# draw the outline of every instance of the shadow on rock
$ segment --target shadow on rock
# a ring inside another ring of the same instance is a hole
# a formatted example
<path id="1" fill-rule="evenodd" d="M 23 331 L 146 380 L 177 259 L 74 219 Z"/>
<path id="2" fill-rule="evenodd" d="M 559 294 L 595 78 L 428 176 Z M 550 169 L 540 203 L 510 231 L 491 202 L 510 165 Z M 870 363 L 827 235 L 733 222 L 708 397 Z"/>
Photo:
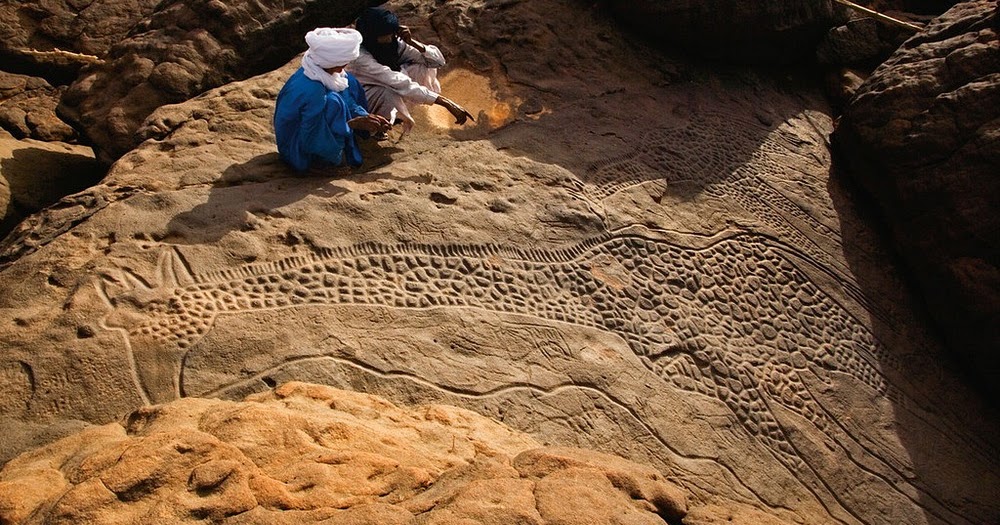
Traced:
<path id="1" fill-rule="evenodd" d="M 842 171 L 836 162 L 828 188 L 839 216 L 844 239 L 844 256 L 859 285 L 873 301 L 870 319 L 873 334 L 885 351 L 878 364 L 887 386 L 885 396 L 892 413 L 884 418 L 895 422 L 893 431 L 908 456 L 919 505 L 930 522 L 963 523 L 995 523 L 997 508 L 969 506 L 967 501 L 990 501 L 1000 481 L 999 417 L 995 409 L 984 402 L 982 393 L 974 390 L 977 381 L 944 349 L 942 334 L 935 330 L 925 305 L 914 296 L 914 278 L 890 246 L 888 233 L 875 212 L 875 205 Z"/>
<path id="2" fill-rule="evenodd" d="M 5 236 L 22 220 L 27 216 L 54 204 L 64 197 L 81 191 L 97 183 L 104 176 L 104 170 L 93 158 L 78 154 L 29 147 L 13 150 L 10 157 L 0 159 L 0 173 L 6 181 L 10 194 L 6 212 L 0 219 L 0 238 Z"/>
<path id="3" fill-rule="evenodd" d="M 232 165 L 224 171 L 218 182 L 207 191 L 207 199 L 172 218 L 166 228 L 169 242 L 184 244 L 204 244 L 218 241 L 231 232 L 257 230 L 263 217 L 283 217 L 282 207 L 299 201 L 308 196 L 331 199 L 348 194 L 350 190 L 337 181 L 349 179 L 362 184 L 392 177 L 390 173 L 372 174 L 373 170 L 391 162 L 393 153 L 400 150 L 390 147 L 362 147 L 365 154 L 365 164 L 358 168 L 327 165 L 314 166 L 308 171 L 298 174 L 281 161 L 277 153 L 259 155 L 243 163 Z"/>

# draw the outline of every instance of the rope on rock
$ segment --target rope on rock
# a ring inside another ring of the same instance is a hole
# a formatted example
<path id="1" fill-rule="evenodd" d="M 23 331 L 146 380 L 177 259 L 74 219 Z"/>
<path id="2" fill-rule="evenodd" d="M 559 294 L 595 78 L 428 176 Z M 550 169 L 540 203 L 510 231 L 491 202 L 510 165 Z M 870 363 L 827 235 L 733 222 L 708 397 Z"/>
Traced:
<path id="1" fill-rule="evenodd" d="M 848 0 L 833 0 L 836 2 L 856 11 L 866 14 L 886 23 L 907 29 L 915 32 L 919 32 L 923 29 L 921 26 L 897 19 L 852 2 Z"/>

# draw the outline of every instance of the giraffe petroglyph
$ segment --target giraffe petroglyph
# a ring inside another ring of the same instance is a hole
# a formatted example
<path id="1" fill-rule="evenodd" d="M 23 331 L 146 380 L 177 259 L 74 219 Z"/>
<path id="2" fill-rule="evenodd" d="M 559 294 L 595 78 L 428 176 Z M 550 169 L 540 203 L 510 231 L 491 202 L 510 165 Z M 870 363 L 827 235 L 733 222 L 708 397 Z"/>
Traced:
<path id="1" fill-rule="evenodd" d="M 192 275 L 175 249 L 165 251 L 152 284 L 127 271 L 108 272 L 99 287 L 112 310 L 102 324 L 125 333 L 140 388 L 149 402 L 164 402 L 182 395 L 181 369 L 185 353 L 211 329 L 218 316 L 265 309 L 286 309 L 314 305 L 361 305 L 408 309 L 469 308 L 597 329 L 618 335 L 650 370 L 674 387 L 718 399 L 730 410 L 735 421 L 762 443 L 792 472 L 811 472 L 774 413 L 774 405 L 807 420 L 834 442 L 852 439 L 810 391 L 804 378 L 827 383 L 828 371 L 843 373 L 881 395 L 898 395 L 881 370 L 899 365 L 865 326 L 831 296 L 813 284 L 786 250 L 767 237 L 745 232 L 726 232 L 713 237 L 691 236 L 683 242 L 641 228 L 602 235 L 562 250 L 526 250 L 495 245 L 361 244 L 275 261 Z M 897 478 L 905 467 L 886 457 L 877 469 Z M 873 468 L 857 462 L 862 471 Z"/>

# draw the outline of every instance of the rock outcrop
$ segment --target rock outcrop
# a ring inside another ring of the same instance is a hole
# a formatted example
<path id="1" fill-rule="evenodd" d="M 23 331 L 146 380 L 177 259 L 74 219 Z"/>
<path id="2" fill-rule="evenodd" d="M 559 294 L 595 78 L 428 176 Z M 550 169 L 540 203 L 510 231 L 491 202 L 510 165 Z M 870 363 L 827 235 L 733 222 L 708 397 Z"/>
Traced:
<path id="1" fill-rule="evenodd" d="M 74 142 L 77 137 L 75 130 L 56 116 L 55 110 L 64 88 L 55 88 L 42 78 L 13 74 L 0 71 L 0 129 L 5 130 L 17 138 L 31 138 L 45 141 L 64 142 Z"/>
<path id="2" fill-rule="evenodd" d="M 581 449 L 540 447 L 534 439 L 467 410 L 435 405 L 405 409 L 378 397 L 301 383 L 290 383 L 242 402 L 191 399 L 140 409 L 121 422 L 88 429 L 10 461 L 0 473 L 0 519 L 3 523 L 98 522 L 200 523 L 207 519 L 217 523 L 421 523 L 650 524 L 679 523 L 686 512 L 685 494 L 652 469 L 620 458 Z"/>
<path id="3" fill-rule="evenodd" d="M 236 400 L 290 381 L 305 381 L 382 396 L 399 405 L 447 404 L 493 418 L 545 444 L 588 448 L 647 465 L 689 495 L 687 523 L 862 523 L 1000 523 L 1000 435 L 996 419 L 955 375 L 874 235 L 831 172 L 831 112 L 813 77 L 786 70 L 706 66 L 658 50 L 623 30 L 601 9 L 570 0 L 423 2 L 394 3 L 419 39 L 440 43 L 451 63 L 440 74 L 444 92 L 477 115 L 476 124 L 456 128 L 440 107 L 414 109 L 418 128 L 381 142 L 363 141 L 364 167 L 293 172 L 281 163 L 274 148 L 271 121 L 275 95 L 299 61 L 152 111 L 134 132 L 141 143 L 116 161 L 102 182 L 30 217 L 2 242 L 0 269 L 0 409 L 5 459 L 83 421 L 105 424 L 152 403 L 183 397 Z"/>
<path id="4" fill-rule="evenodd" d="M 136 23 L 152 12 L 160 0 L 96 0 L 85 2 L 28 0 L 0 4 L 0 57 L 6 71 L 42 77 L 54 84 L 68 84 L 74 79 L 81 67 L 93 62 L 93 57 L 104 55 L 113 44 L 121 40 Z"/>
<path id="5" fill-rule="evenodd" d="M 18 138 L 30 138 L 54 142 L 76 142 L 77 132 L 56 115 L 56 108 L 67 86 L 74 81 L 83 66 L 98 63 L 114 42 L 120 41 L 137 22 L 152 12 L 159 0 L 97 0 L 84 2 L 45 1 L 30 0 L 21 2 L 3 2 L 0 6 L 0 120 L 0 127 Z"/>
<path id="6" fill-rule="evenodd" d="M 906 37 L 898 37 L 891 39 L 885 38 L 879 33 L 886 32 L 874 18 L 859 16 L 848 20 L 843 24 L 831 29 L 824 38 L 816 50 L 817 58 L 821 64 L 840 65 L 846 66 L 871 64 L 880 62 L 889 56 Z M 913 33 L 906 33 L 905 36 L 909 36 Z"/>
<path id="7" fill-rule="evenodd" d="M 89 148 L 65 144 L 44 142 L 33 140 L 19 140 L 0 130 L 0 237 L 6 236 L 21 220 L 54 204 L 66 195 L 86 189 L 99 181 L 103 173 Z"/>
<path id="8" fill-rule="evenodd" d="M 133 28 L 128 37 L 112 45 L 104 63 L 88 66 L 64 96 L 59 107 L 60 114 L 82 132 L 94 147 L 100 160 L 108 164 L 138 145 L 134 133 L 149 114 L 162 105 L 184 101 L 212 88 L 276 68 L 304 49 L 304 34 L 315 27 L 347 25 L 368 2 L 360 0 L 322 0 L 266 1 L 168 0 L 157 5 L 155 11 Z"/>
<path id="9" fill-rule="evenodd" d="M 835 136 L 854 176 L 873 197 L 888 222 L 895 243 L 913 273 L 929 310 L 944 330 L 952 348 L 1000 401 L 1000 240 L 1000 215 L 995 207 L 1000 200 L 1000 179 L 996 178 L 1000 157 L 1000 50 L 995 1 L 962 2 L 929 25 L 925 31 L 909 40 L 866 81 L 846 109 Z"/>
<path id="10" fill-rule="evenodd" d="M 788 0 L 764 2 L 743 2 L 736 0 L 715 0 L 706 2 L 674 1 L 625 1 L 613 0 L 606 3 L 623 22 L 666 44 L 682 47 L 700 55 L 754 63 L 788 62 L 810 56 L 829 28 L 834 25 L 834 10 L 832 2 L 823 0 Z"/>

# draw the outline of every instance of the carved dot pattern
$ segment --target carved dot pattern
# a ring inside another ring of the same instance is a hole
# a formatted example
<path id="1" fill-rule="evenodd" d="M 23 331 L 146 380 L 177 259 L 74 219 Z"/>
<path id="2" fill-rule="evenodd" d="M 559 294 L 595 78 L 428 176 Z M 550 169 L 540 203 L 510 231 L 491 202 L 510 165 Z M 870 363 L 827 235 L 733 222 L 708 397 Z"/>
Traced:
<path id="1" fill-rule="evenodd" d="M 143 307 L 149 316 L 147 321 L 128 330 L 130 336 L 140 335 L 162 344 L 174 344 L 183 349 L 188 348 L 210 330 L 213 324 L 217 307 L 205 298 L 209 296 L 204 293 L 193 292 L 179 287 L 168 300 L 154 299 Z"/>
<path id="2" fill-rule="evenodd" d="M 670 183 L 691 182 L 707 194 L 739 205 L 777 233 L 787 242 L 804 250 L 818 262 L 827 266 L 836 265 L 835 260 L 792 223 L 791 219 L 840 244 L 840 233 L 817 220 L 758 175 L 762 173 L 784 173 L 796 165 L 814 165 L 819 170 L 824 166 L 813 157 L 824 151 L 781 127 L 772 130 L 759 121 L 745 119 L 729 114 L 708 111 L 700 112 L 683 127 L 656 129 L 644 134 L 636 148 L 620 156 L 593 164 L 588 168 L 583 193 L 592 199 L 602 200 L 628 188 L 651 181 L 661 180 Z"/>
<path id="3" fill-rule="evenodd" d="M 698 250 L 636 235 L 603 236 L 562 251 L 525 251 L 494 246 L 384 245 L 370 243 L 267 264 L 247 266 L 195 277 L 197 283 L 174 291 L 170 299 L 149 304 L 150 322 L 136 329 L 187 348 L 205 334 L 218 314 L 309 305 L 377 305 L 400 308 L 463 307 L 518 314 L 601 329 L 620 335 L 651 370 L 678 388 L 716 398 L 729 407 L 735 419 L 793 469 L 803 467 L 767 404 L 775 402 L 813 422 L 820 431 L 829 427 L 822 407 L 809 393 L 801 377 L 823 378 L 822 369 L 847 373 L 879 393 L 888 392 L 886 380 L 874 364 L 886 358 L 870 332 L 762 238 L 747 233 Z"/>

